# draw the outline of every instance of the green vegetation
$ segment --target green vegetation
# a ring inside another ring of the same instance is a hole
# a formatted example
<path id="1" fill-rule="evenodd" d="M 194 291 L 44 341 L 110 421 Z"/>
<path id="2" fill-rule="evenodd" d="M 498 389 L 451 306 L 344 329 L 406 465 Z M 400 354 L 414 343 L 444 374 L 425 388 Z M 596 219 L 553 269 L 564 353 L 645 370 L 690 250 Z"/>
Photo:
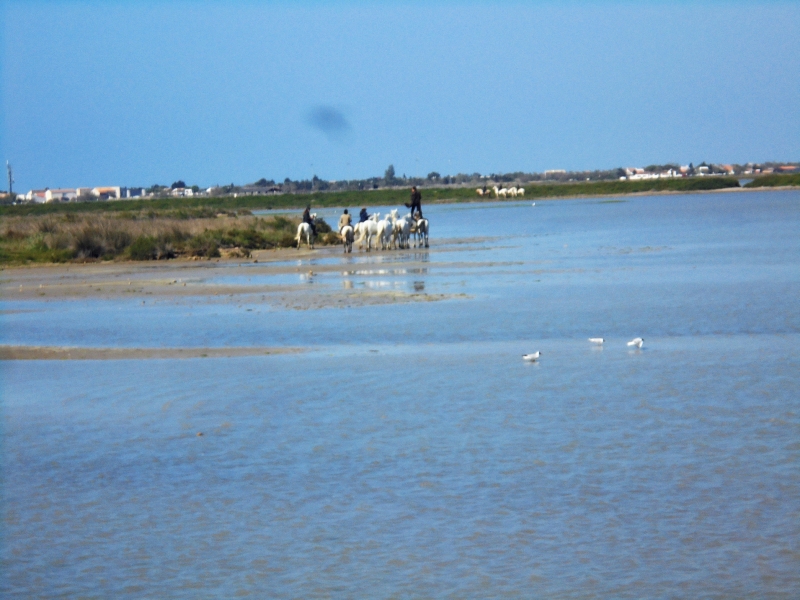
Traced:
<path id="1" fill-rule="evenodd" d="M 0 263 L 56 262 L 112 260 L 158 260 L 179 257 L 211 258 L 220 256 L 237 257 L 248 257 L 252 250 L 294 246 L 298 220 L 280 216 L 261 218 L 236 212 L 207 215 L 206 211 L 198 210 L 194 219 L 174 210 L 160 211 L 149 210 L 138 213 L 124 211 L 114 215 L 76 214 L 70 212 L 58 215 L 31 215 L 4 217 L 0 229 Z M 339 238 L 323 219 L 317 219 L 318 243 L 339 243 Z"/>
<path id="2" fill-rule="evenodd" d="M 183 257 L 249 256 L 251 250 L 294 246 L 300 208 L 309 204 L 316 207 L 400 206 L 409 201 L 409 190 L 405 188 L 375 190 L 265 196 L 162 198 L 158 199 L 0 206 L 0 263 L 51 262 L 113 260 L 156 260 Z M 572 197 L 595 197 L 664 191 L 684 192 L 739 187 L 738 180 L 732 177 L 698 177 L 690 178 L 591 182 L 526 184 L 525 199 Z M 423 204 L 481 201 L 474 187 L 422 188 Z M 339 243 L 338 237 L 323 220 L 318 220 L 318 243 Z M 297 217 L 291 218 L 279 215 L 262 218 L 251 215 L 254 209 L 274 209 L 297 210 Z M 789 185 L 798 175 L 780 175 L 780 185 Z M 769 179 L 765 176 L 752 183 Z"/>
<path id="3" fill-rule="evenodd" d="M 795 186 L 800 186 L 800 173 L 794 173 L 790 174 L 772 174 L 760 176 L 748 183 L 743 187 L 747 188 L 772 187 Z"/>
<path id="4" fill-rule="evenodd" d="M 392 188 L 388 189 L 260 196 L 241 196 L 166 198 L 99 202 L 10 205 L 0 206 L 0 216 L 42 215 L 60 213 L 126 213 L 173 217 L 177 219 L 191 219 L 214 216 L 220 213 L 228 214 L 261 209 L 301 209 L 309 204 L 315 207 L 353 207 L 390 205 L 399 206 L 409 201 L 409 188 Z M 683 192 L 712 190 L 740 186 L 735 177 L 695 177 L 690 178 L 562 183 L 525 183 L 525 199 L 596 196 L 667 191 Z M 449 187 L 445 188 L 422 188 L 423 203 L 479 201 L 475 187 Z"/>

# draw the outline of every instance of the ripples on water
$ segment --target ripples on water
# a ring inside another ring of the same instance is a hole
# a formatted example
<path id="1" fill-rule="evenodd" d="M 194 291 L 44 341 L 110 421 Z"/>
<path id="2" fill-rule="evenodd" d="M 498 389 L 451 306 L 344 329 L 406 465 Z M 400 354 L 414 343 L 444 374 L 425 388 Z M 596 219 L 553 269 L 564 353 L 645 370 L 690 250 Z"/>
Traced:
<path id="1" fill-rule="evenodd" d="M 445 245 L 434 253 L 428 272 L 363 275 L 365 281 L 411 286 L 422 280 L 426 293 L 464 291 L 470 298 L 443 302 L 297 312 L 271 309 L 252 299 L 229 306 L 186 300 L 143 307 L 117 300 L 43 303 L 3 301 L 4 307 L 44 309 L 3 315 L 3 343 L 140 346 L 285 344 L 313 346 L 307 354 L 223 359 L 3 363 L 3 565 L 0 590 L 5 596 L 176 597 L 390 597 L 794 597 L 800 594 L 800 401 L 798 396 L 800 259 L 798 192 L 638 198 L 615 204 L 581 201 L 426 208 L 437 239 L 508 233 L 457 251 Z M 436 262 L 504 262 L 498 267 L 443 269 Z M 624 343 L 637 334 L 645 337 L 645 348 L 632 352 Z M 521 353 L 543 350 L 540 364 L 522 363 Z M 606 336 L 603 349 L 590 347 L 587 336 Z M 379 259 L 359 259 L 360 269 L 378 268 Z"/>

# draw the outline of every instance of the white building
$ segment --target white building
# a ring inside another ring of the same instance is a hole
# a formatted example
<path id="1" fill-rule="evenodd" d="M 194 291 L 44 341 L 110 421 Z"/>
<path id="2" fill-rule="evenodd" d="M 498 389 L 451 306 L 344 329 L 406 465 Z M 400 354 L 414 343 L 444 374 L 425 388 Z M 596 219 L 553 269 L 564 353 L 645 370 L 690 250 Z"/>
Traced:
<path id="1" fill-rule="evenodd" d="M 108 186 L 104 187 L 98 187 L 92 188 L 91 193 L 99 199 L 119 199 L 122 197 L 121 192 L 121 188 L 118 186 Z"/>
<path id="2" fill-rule="evenodd" d="M 129 188 L 127 187 L 123 187 L 119 189 L 121 193 L 121 198 L 135 198 L 142 197 L 146 195 L 146 189 L 139 187 L 133 187 Z"/>
<path id="3" fill-rule="evenodd" d="M 77 198 L 77 189 L 45 189 L 45 202 L 64 202 L 75 201 Z"/>
<path id="4" fill-rule="evenodd" d="M 45 189 L 43 190 L 31 190 L 24 196 L 25 200 L 40 203 L 45 203 L 47 190 Z"/>

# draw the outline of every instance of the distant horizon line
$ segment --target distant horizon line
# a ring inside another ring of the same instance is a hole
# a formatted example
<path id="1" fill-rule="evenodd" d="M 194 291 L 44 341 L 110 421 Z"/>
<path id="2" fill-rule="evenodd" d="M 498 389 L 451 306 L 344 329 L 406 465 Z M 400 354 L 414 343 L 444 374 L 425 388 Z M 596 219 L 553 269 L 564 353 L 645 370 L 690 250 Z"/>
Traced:
<path id="1" fill-rule="evenodd" d="M 470 178 L 459 183 L 465 183 L 477 179 L 496 180 L 511 176 L 516 178 L 523 177 L 546 177 L 550 175 L 565 176 L 590 173 L 599 175 L 633 169 L 646 170 L 650 169 L 681 168 L 718 167 L 729 166 L 734 169 L 755 168 L 772 168 L 789 167 L 800 168 L 800 161 L 777 161 L 772 160 L 757 162 L 749 161 L 745 163 L 705 162 L 696 163 L 690 162 L 684 165 L 674 162 L 659 164 L 654 163 L 643 167 L 622 166 L 605 169 L 585 169 L 581 170 L 549 169 L 542 171 L 513 171 L 484 174 L 476 171 L 472 173 L 440 174 L 436 171 L 430 171 L 427 176 L 417 175 L 394 175 L 391 181 L 406 181 L 411 183 L 428 181 L 433 182 L 458 178 Z M 347 183 L 351 184 L 364 183 L 373 183 L 387 180 L 386 173 L 382 176 L 378 175 L 362 178 L 325 179 L 314 175 L 310 178 L 302 179 L 292 179 L 288 176 L 282 180 L 270 179 L 263 177 L 252 182 L 207 185 L 193 184 L 184 184 L 185 188 L 197 187 L 201 189 L 256 186 L 263 181 L 265 185 L 305 184 L 315 182 L 323 182 L 327 184 Z M 178 179 L 171 184 L 131 185 L 92 186 L 84 185 L 72 187 L 48 187 L 30 188 L 30 191 L 38 191 L 68 189 L 90 189 L 108 187 L 151 189 L 156 187 L 167 189 L 184 180 Z M 728 175 L 755 174 L 759 173 L 734 173 Z M 457 182 L 445 182 L 444 185 L 453 185 Z M 13 164 L 6 160 L 8 167 L 13 168 Z M 3 193 L 10 193 L 8 189 Z"/>

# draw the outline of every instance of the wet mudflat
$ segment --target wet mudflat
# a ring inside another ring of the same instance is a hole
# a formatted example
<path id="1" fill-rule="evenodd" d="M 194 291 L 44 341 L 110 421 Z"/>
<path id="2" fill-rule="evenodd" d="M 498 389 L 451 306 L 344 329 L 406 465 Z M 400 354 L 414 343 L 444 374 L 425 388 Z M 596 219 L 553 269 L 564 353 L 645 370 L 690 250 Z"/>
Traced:
<path id="1" fill-rule="evenodd" d="M 645 597 L 728 596 L 791 597 L 800 592 L 800 375 L 800 240 L 800 192 L 639 197 L 622 202 L 593 200 L 430 207 L 431 250 L 344 255 L 323 251 L 237 263 L 70 269 L 71 281 L 61 269 L 0 272 L 2 338 L 4 346 L 145 349 L 216 349 L 224 354 L 189 359 L 135 354 L 103 360 L 17 360 L 0 362 L 3 400 L 3 593 L 10 596 L 257 596 L 288 597 L 373 596 Z M 303 348 L 302 353 L 238 355 L 224 348 Z M 540 362 L 525 364 L 519 355 L 541 349 Z M 646 339 L 640 351 L 625 343 L 638 335 Z M 603 348 L 592 347 L 585 338 L 605 336 Z"/>

